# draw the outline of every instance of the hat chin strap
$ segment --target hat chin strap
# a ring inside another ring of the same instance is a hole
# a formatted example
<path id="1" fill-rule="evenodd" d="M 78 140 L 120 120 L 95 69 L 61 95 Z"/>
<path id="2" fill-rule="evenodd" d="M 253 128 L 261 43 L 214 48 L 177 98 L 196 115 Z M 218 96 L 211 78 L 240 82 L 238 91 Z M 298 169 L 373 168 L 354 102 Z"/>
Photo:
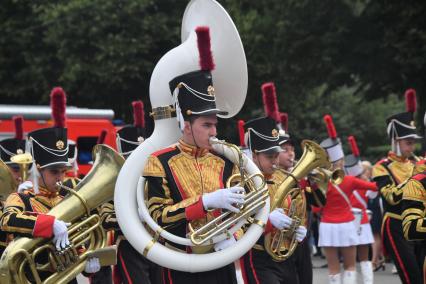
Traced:
<path id="1" fill-rule="evenodd" d="M 32 158 L 33 156 L 33 161 L 31 169 L 31 173 L 33 186 L 33 190 L 35 194 L 39 194 L 39 189 L 38 180 L 39 174 L 34 156 L 33 145 L 33 140 L 31 137 L 29 141 L 29 147 L 31 152 Z"/>
<path id="2" fill-rule="evenodd" d="M 184 120 L 179 103 L 178 98 L 179 93 L 179 89 L 177 86 L 174 90 L 173 95 L 173 99 L 175 103 L 176 118 L 177 118 L 181 132 L 183 132 L 184 126 Z"/>
<path id="3" fill-rule="evenodd" d="M 392 138 L 392 151 L 398 156 L 402 156 L 401 149 L 400 151 L 400 146 L 398 140 L 394 138 Z"/>

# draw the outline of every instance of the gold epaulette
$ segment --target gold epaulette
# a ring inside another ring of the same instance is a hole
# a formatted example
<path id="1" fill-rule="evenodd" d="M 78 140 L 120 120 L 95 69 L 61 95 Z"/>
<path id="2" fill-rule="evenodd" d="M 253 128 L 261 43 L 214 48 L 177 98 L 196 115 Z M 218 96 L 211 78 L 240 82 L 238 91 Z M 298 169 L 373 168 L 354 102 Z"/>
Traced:
<path id="1" fill-rule="evenodd" d="M 389 175 L 388 171 L 385 169 L 383 165 L 378 163 L 379 164 L 374 165 L 374 166 L 372 170 L 372 177 L 384 176 Z"/>
<path id="2" fill-rule="evenodd" d="M 165 171 L 158 157 L 151 155 L 151 157 L 150 155 L 143 171 L 143 176 L 161 177 L 165 178 L 166 176 Z"/>
<path id="3" fill-rule="evenodd" d="M 408 200 L 418 201 L 422 203 L 426 201 L 426 191 L 420 181 L 414 179 L 410 179 L 405 185 L 403 189 L 403 199 Z"/>
<path id="4" fill-rule="evenodd" d="M 5 208 L 10 207 L 20 207 L 25 209 L 25 206 L 21 198 L 18 193 L 13 193 L 11 194 L 10 194 L 6 201 L 4 205 Z"/>

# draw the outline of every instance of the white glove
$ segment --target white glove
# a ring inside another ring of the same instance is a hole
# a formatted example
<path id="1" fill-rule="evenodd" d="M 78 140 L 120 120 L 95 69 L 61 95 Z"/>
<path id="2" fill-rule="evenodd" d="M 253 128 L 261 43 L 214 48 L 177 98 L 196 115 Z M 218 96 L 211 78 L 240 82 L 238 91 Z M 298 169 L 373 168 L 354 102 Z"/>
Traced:
<path id="1" fill-rule="evenodd" d="M 269 215 L 269 220 L 274 227 L 280 230 L 288 228 L 291 226 L 293 220 L 285 214 L 282 208 L 276 208 L 276 209 L 272 211 Z"/>
<path id="2" fill-rule="evenodd" d="M 216 251 L 220 251 L 225 249 L 235 244 L 236 242 L 235 238 L 232 236 L 231 238 L 223 240 L 219 242 L 214 245 L 214 250 Z"/>
<path id="3" fill-rule="evenodd" d="M 100 261 L 99 263 L 99 258 L 95 257 L 92 257 L 87 260 L 84 271 L 87 273 L 94 273 L 98 272 L 101 268 Z"/>
<path id="4" fill-rule="evenodd" d="M 60 220 L 56 219 L 55 220 L 53 224 L 53 232 L 54 236 L 53 240 L 55 243 L 56 248 L 58 251 L 64 249 L 68 246 L 70 245 L 70 243 L 68 237 L 68 231 L 67 227 L 71 225 L 71 223 L 66 223 Z"/>
<path id="5" fill-rule="evenodd" d="M 203 205 L 205 210 L 212 209 L 216 209 L 220 208 L 222 209 L 226 209 L 233 212 L 238 213 L 239 209 L 234 206 L 234 204 L 239 205 L 244 204 L 244 189 L 241 187 L 232 187 L 230 188 L 220 189 L 213 192 L 204 194 L 202 198 Z"/>
<path id="6" fill-rule="evenodd" d="M 20 193 L 21 193 L 26 190 L 33 188 L 33 183 L 30 181 L 25 181 L 19 185 L 18 188 L 17 192 Z"/>
<path id="7" fill-rule="evenodd" d="M 378 195 L 378 191 L 375 191 L 367 190 L 365 194 L 369 199 L 373 199 L 377 197 Z"/>
<path id="8" fill-rule="evenodd" d="M 299 226 L 296 230 L 296 239 L 298 242 L 302 242 L 306 236 L 307 232 L 307 231 L 306 227 L 302 226 Z"/>

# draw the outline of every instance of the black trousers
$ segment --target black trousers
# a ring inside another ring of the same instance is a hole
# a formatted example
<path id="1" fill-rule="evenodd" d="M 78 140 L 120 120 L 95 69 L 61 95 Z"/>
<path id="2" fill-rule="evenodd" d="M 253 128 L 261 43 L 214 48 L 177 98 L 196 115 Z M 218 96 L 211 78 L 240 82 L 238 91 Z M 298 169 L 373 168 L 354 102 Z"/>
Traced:
<path id="1" fill-rule="evenodd" d="M 290 261 L 294 263 L 297 272 L 298 278 L 298 284 L 312 284 L 313 280 L 313 270 L 311 256 L 311 251 L 307 237 L 303 242 L 298 245 L 294 253 L 287 261 Z"/>
<path id="2" fill-rule="evenodd" d="M 270 255 L 265 251 L 255 249 L 251 249 L 244 257 L 244 268 L 248 283 L 251 284 L 295 284 L 299 283 L 297 272 L 295 267 L 294 262 L 291 257 L 285 261 L 281 262 L 277 262 L 273 261 Z"/>
<path id="3" fill-rule="evenodd" d="M 157 265 L 147 259 L 132 247 L 130 243 L 126 239 L 119 242 L 117 254 L 117 269 L 122 283 L 127 284 L 154 284 L 161 283 L 161 268 Z"/>
<path id="4" fill-rule="evenodd" d="M 111 284 L 113 283 L 112 278 L 112 271 L 111 266 L 103 266 L 99 271 L 90 276 L 90 284 Z"/>
<path id="5" fill-rule="evenodd" d="M 416 255 L 414 245 L 414 243 L 408 242 L 404 237 L 402 229 L 402 221 L 389 217 L 385 219 L 383 226 L 383 241 L 386 251 L 391 257 L 397 268 L 399 276 L 403 284 L 423 284 L 422 269 L 416 259 Z"/>
<path id="6" fill-rule="evenodd" d="M 236 278 L 235 267 L 233 263 L 223 267 L 215 270 L 197 273 L 190 273 L 172 270 L 164 268 L 163 271 L 163 283 L 166 284 L 190 284 L 188 283 L 195 284 L 236 284 L 237 282 Z"/>

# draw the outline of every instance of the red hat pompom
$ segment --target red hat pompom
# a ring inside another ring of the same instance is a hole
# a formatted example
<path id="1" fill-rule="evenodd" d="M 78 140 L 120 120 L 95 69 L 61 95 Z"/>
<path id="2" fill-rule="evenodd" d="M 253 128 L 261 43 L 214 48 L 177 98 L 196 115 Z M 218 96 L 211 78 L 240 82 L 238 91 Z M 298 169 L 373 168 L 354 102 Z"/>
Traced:
<path id="1" fill-rule="evenodd" d="M 412 112 L 413 114 L 416 110 L 417 103 L 416 100 L 416 91 L 413 89 L 409 89 L 405 92 L 406 110 L 408 112 Z"/>
<path id="2" fill-rule="evenodd" d="M 240 145 L 242 147 L 246 147 L 245 141 L 244 137 L 245 139 L 245 133 L 244 128 L 245 122 L 242 120 L 238 120 L 238 129 Z"/>
<path id="3" fill-rule="evenodd" d="M 12 117 L 15 127 L 15 139 L 22 140 L 23 138 L 23 117 L 21 116 L 13 116 L 13 119 Z"/>
<path id="4" fill-rule="evenodd" d="M 358 147 L 357 144 L 356 140 L 354 136 L 349 136 L 348 139 L 348 141 L 350 145 L 352 152 L 355 157 L 359 157 L 360 156 L 360 152 Z"/>
<path id="5" fill-rule="evenodd" d="M 280 113 L 280 117 L 281 125 L 286 132 L 288 131 L 288 114 L 286 113 Z"/>
<path id="6" fill-rule="evenodd" d="M 132 102 L 133 112 L 134 122 L 134 126 L 144 128 L 145 126 L 144 111 L 144 107 L 143 102 L 139 100 L 140 101 L 136 101 Z"/>
<path id="7" fill-rule="evenodd" d="M 106 129 L 102 129 L 102 130 L 99 136 L 98 135 L 97 144 L 104 144 L 107 133 L 107 130 Z"/>
<path id="8" fill-rule="evenodd" d="M 205 26 L 201 26 L 196 28 L 197 40 L 197 44 L 199 52 L 199 63 L 201 70 L 208 71 L 209 71 L 213 70 L 215 66 L 211 49 L 211 41 L 210 36 L 209 27 Z"/>
<path id="9" fill-rule="evenodd" d="M 337 133 L 332 119 L 331 115 L 325 115 L 324 117 L 324 121 L 326 125 L 329 137 L 332 139 L 336 139 L 337 137 Z"/>
<path id="10" fill-rule="evenodd" d="M 61 128 L 65 127 L 66 118 L 65 114 L 66 106 L 66 95 L 64 91 L 61 87 L 54 87 L 50 94 L 50 99 L 52 115 L 55 127 L 61 127 Z"/>
<path id="11" fill-rule="evenodd" d="M 273 119 L 278 123 L 280 122 L 276 92 L 274 83 L 270 82 L 269 83 L 265 83 L 261 86 L 263 103 L 266 115 L 267 116 Z"/>

